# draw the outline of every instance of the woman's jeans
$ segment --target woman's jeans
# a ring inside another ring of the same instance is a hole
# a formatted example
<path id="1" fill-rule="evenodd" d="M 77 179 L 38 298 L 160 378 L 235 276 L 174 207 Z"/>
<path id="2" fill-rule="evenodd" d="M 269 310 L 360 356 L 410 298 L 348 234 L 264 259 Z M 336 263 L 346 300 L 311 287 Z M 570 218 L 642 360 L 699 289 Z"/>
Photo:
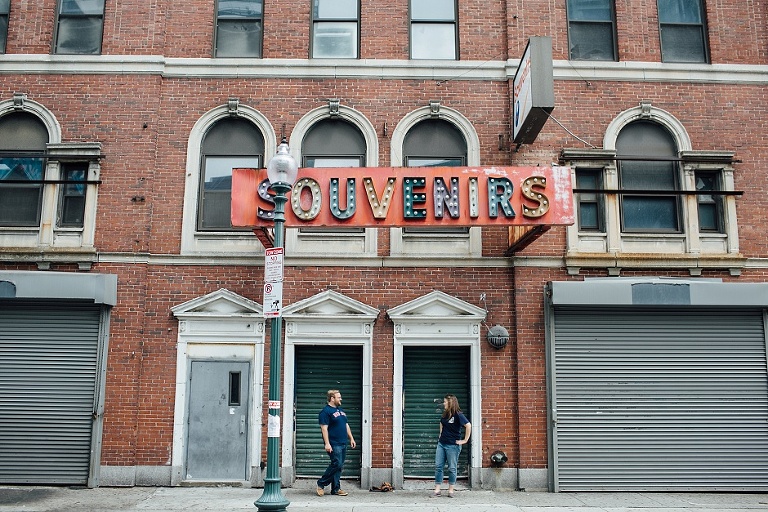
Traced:
<path id="1" fill-rule="evenodd" d="M 455 444 L 450 445 L 438 442 L 436 451 L 435 462 L 436 466 L 435 471 L 435 484 L 440 485 L 443 481 L 443 468 L 447 461 L 448 467 L 448 479 L 449 485 L 454 485 L 457 478 L 457 467 L 458 459 L 462 446 Z"/>
<path id="2" fill-rule="evenodd" d="M 347 446 L 346 445 L 332 445 L 332 451 L 328 454 L 330 459 L 330 463 L 322 476 L 317 482 L 317 486 L 322 488 L 330 484 L 331 486 L 331 494 L 336 493 L 340 488 L 340 479 L 346 455 Z"/>

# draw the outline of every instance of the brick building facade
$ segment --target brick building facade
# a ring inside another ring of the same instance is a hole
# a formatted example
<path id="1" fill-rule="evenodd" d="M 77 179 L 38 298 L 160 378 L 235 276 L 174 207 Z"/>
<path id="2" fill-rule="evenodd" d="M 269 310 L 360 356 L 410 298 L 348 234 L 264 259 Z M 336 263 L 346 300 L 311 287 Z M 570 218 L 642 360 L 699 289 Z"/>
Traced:
<path id="1" fill-rule="evenodd" d="M 264 247 L 252 232 L 230 228 L 228 180 L 232 167 L 264 167 L 284 135 L 301 167 L 510 166 L 568 166 L 574 187 L 575 224 L 553 227 L 525 246 L 507 226 L 452 229 L 290 229 L 286 236 L 281 470 L 284 484 L 318 476 L 325 461 L 315 420 L 328 388 L 340 387 L 359 439 L 346 474 L 364 486 L 429 480 L 442 395 L 457 393 L 474 431 L 459 468 L 460 478 L 475 488 L 766 490 L 768 486 L 768 409 L 764 313 L 768 305 L 768 246 L 763 232 L 768 142 L 768 6 L 764 0 L 494 2 L 403 0 L 397 2 L 225 0 L 178 3 L 116 0 L 0 1 L 0 182 L 0 436 L 0 482 L 106 485 L 176 485 L 187 481 L 263 483 L 270 341 L 262 307 Z M 514 143 L 513 78 L 531 36 L 549 36 L 552 43 L 555 108 L 533 144 Z M 498 349 L 485 340 L 495 324 L 509 330 L 509 343 Z M 489 457 L 502 450 L 508 460 L 496 468 Z"/>

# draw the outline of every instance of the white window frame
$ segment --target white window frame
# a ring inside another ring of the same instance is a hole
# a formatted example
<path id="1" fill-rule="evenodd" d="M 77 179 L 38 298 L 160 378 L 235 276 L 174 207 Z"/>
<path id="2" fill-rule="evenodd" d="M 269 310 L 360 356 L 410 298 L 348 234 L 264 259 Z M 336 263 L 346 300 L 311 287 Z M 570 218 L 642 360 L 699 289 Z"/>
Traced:
<path id="1" fill-rule="evenodd" d="M 682 233 L 643 233 L 621 232 L 620 201 L 618 194 L 605 194 L 604 201 L 605 232 L 579 231 L 579 220 L 567 227 L 567 264 L 570 273 L 577 273 L 580 267 L 609 267 L 609 274 L 618 273 L 622 267 L 639 266 L 634 260 L 638 254 L 662 258 L 666 267 L 688 267 L 692 275 L 698 275 L 705 266 L 728 267 L 733 274 L 741 264 L 733 261 L 722 261 L 724 257 L 739 258 L 735 195 L 723 196 L 723 216 L 724 228 L 722 233 L 699 232 L 697 195 L 683 195 L 681 217 Z M 577 168 L 600 168 L 604 170 L 603 187 L 608 190 L 620 190 L 616 159 L 616 141 L 622 128 L 636 120 L 647 120 L 655 122 L 667 129 L 675 140 L 682 163 L 678 165 L 681 191 L 696 192 L 695 173 L 699 171 L 720 171 L 723 191 L 734 192 L 733 153 L 722 151 L 694 151 L 688 134 L 681 122 L 668 112 L 644 102 L 621 113 L 608 126 L 603 140 L 604 149 L 564 150 L 562 156 L 564 163 L 572 168 L 572 183 L 576 182 Z M 654 265 L 647 258 L 644 265 Z"/>
<path id="2" fill-rule="evenodd" d="M 209 127 L 224 118 L 233 115 L 229 105 L 222 105 L 212 109 L 199 118 L 191 130 L 188 141 L 184 201 L 182 222 L 181 255 L 236 256 L 263 254 L 264 248 L 252 231 L 198 231 L 197 226 L 201 164 L 201 149 L 204 137 Z M 265 162 L 272 157 L 277 146 L 277 139 L 274 129 L 265 116 L 255 109 L 239 104 L 235 114 L 252 122 L 259 128 L 264 137 Z"/>
<path id="3" fill-rule="evenodd" d="M 440 257 L 444 262 L 446 253 L 453 258 L 469 258 L 482 256 L 481 227 L 470 227 L 467 233 L 458 234 L 454 233 L 404 233 L 403 228 L 390 228 L 390 255 L 406 257 L 415 256 L 429 256 Z M 412 111 L 401 120 L 393 131 L 391 139 L 391 165 L 397 167 L 404 166 L 403 150 L 405 138 L 411 128 L 423 120 L 438 118 L 452 123 L 462 134 L 467 144 L 467 166 L 480 166 L 479 136 L 469 120 L 456 110 L 440 105 L 436 115 L 433 106 L 426 106 Z"/>
<path id="4" fill-rule="evenodd" d="M 362 232 L 339 231 L 329 228 L 328 233 L 302 233 L 299 229 L 290 228 L 286 230 L 285 241 L 286 253 L 293 257 L 306 257 L 310 258 L 327 257 L 340 257 L 347 256 L 356 260 L 367 257 L 375 258 L 377 254 L 377 228 L 367 228 Z M 376 130 L 370 121 L 359 111 L 344 105 L 338 105 L 338 113 L 334 112 L 333 116 L 337 116 L 358 128 L 364 137 L 366 148 L 365 167 L 378 167 L 379 146 Z M 289 144 L 293 155 L 297 162 L 302 162 L 302 143 L 307 133 L 317 122 L 332 117 L 329 106 L 314 108 L 299 120 L 292 131 Z"/>

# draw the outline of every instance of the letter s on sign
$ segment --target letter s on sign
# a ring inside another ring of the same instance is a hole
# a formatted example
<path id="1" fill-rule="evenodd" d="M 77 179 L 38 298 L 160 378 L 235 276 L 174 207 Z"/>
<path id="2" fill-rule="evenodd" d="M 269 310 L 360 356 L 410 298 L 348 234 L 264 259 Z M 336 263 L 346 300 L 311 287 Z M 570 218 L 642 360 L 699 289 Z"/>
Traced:
<path id="1" fill-rule="evenodd" d="M 521 189 L 523 196 L 531 201 L 535 202 L 538 206 L 531 208 L 523 204 L 522 211 L 524 217 L 533 218 L 539 218 L 546 214 L 550 207 L 550 203 L 548 197 L 537 189 L 546 189 L 546 178 L 542 176 L 532 176 L 524 180 Z"/>

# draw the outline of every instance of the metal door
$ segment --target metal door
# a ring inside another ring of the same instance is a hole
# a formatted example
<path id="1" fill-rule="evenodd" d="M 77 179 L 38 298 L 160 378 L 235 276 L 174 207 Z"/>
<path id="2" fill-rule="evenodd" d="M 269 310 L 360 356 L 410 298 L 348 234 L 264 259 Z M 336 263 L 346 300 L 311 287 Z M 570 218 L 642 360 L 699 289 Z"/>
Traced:
<path id="1" fill-rule="evenodd" d="M 103 355 L 106 351 L 106 338 L 100 336 L 102 308 L 91 303 L 36 303 L 8 301 L 0 305 L 0 483 L 31 484 L 67 484 L 84 485 L 88 482 L 93 450 L 93 428 L 96 409 L 99 375 L 103 370 Z"/>
<path id="2" fill-rule="evenodd" d="M 443 399 L 446 394 L 453 394 L 457 397 L 461 409 L 471 422 L 468 412 L 470 408 L 469 397 L 469 368 L 470 354 L 469 347 L 408 347 L 404 348 L 403 403 L 403 444 L 404 450 L 403 469 L 405 477 L 420 478 L 433 478 L 435 473 L 435 452 L 439 434 L 440 419 L 443 411 Z M 458 477 L 466 477 L 468 473 L 470 445 L 462 445 L 457 471 Z"/>
<path id="3" fill-rule="evenodd" d="M 768 487 L 768 387 L 766 383 L 766 348 L 763 311 L 757 310 L 688 309 L 662 308 L 560 308 L 555 311 L 550 390 L 552 398 L 552 429 L 555 491 L 765 491 Z"/>
<path id="4" fill-rule="evenodd" d="M 192 361 L 190 370 L 186 472 L 186 480 L 248 480 L 248 442 L 250 371 L 250 363 L 231 361 Z"/>

